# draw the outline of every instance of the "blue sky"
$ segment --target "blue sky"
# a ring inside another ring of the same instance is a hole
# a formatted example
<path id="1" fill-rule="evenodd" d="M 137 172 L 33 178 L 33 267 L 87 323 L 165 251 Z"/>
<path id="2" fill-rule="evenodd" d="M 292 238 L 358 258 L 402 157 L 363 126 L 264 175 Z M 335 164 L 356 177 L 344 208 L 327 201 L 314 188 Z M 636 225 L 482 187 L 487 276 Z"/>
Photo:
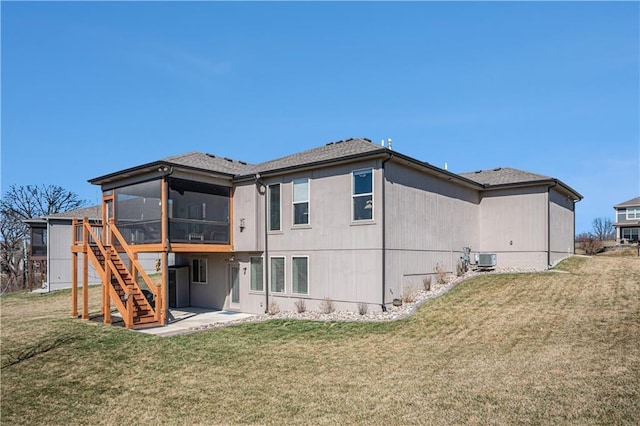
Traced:
<path id="1" fill-rule="evenodd" d="M 349 137 L 393 138 L 395 150 L 457 173 L 506 166 L 559 178 L 586 196 L 577 206 L 577 232 L 590 230 L 593 217 L 613 216 L 612 205 L 640 195 L 640 31 L 639 2 L 482 2 L 381 2 L 259 3 L 193 2 L 2 2 L 1 6 L 2 194 L 11 184 L 57 184 L 93 203 L 99 203 L 100 189 L 87 183 L 88 179 L 179 153 L 201 151 L 251 162 L 260 162 Z"/>

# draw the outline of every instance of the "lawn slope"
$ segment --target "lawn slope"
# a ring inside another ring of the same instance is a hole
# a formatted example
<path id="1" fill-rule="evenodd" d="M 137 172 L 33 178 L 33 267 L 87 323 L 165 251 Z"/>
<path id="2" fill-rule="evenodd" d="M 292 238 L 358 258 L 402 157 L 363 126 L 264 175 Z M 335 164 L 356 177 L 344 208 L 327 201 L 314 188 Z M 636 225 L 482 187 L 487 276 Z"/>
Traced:
<path id="1" fill-rule="evenodd" d="M 555 273 L 484 276 L 469 280 L 442 297 L 425 304 L 409 319 L 388 323 L 322 323 L 277 320 L 218 329 L 174 338 L 159 338 L 109 326 L 69 319 L 70 294 L 4 296 L 1 301 L 1 422 L 8 424 L 166 424 L 293 423 L 334 424 L 338 423 L 397 424 L 526 423 L 635 424 L 640 415 L 640 259 L 632 257 L 571 258 L 560 265 Z M 91 308 L 99 310 L 99 289 L 92 289 Z"/>

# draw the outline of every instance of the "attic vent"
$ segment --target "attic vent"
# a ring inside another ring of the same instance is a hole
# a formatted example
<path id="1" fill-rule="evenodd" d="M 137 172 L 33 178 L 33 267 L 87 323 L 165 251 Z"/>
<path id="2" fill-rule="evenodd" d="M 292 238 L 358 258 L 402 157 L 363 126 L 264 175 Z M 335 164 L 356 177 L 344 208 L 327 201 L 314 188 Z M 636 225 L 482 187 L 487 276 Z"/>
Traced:
<path id="1" fill-rule="evenodd" d="M 371 140 L 367 138 L 362 138 L 363 140 L 368 142 L 372 143 L 372 140 Z"/>
<path id="2" fill-rule="evenodd" d="M 334 142 L 330 142 L 325 145 L 328 146 L 335 144 L 334 143 Z"/>
<path id="3" fill-rule="evenodd" d="M 207 156 L 211 158 L 216 158 L 216 156 L 212 154 L 208 153 L 206 153 Z"/>
<path id="4" fill-rule="evenodd" d="M 225 157 L 224 156 L 224 160 L 228 161 L 229 162 L 233 162 L 233 160 L 229 158 Z"/>
<path id="5" fill-rule="evenodd" d="M 354 138 L 349 138 L 345 140 L 346 142 L 354 140 Z"/>
<path id="6" fill-rule="evenodd" d="M 477 174 L 482 173 L 482 170 L 478 170 L 473 173 Z"/>
<path id="7" fill-rule="evenodd" d="M 497 262 L 497 255 L 493 253 L 479 253 L 477 256 L 477 266 L 480 268 L 493 268 L 496 266 Z"/>
<path id="8" fill-rule="evenodd" d="M 247 165 L 247 163 L 243 161 L 238 161 L 239 163 L 243 165 Z"/>
<path id="9" fill-rule="evenodd" d="M 493 171 L 499 171 L 503 168 L 498 167 L 498 168 L 493 169 Z"/>

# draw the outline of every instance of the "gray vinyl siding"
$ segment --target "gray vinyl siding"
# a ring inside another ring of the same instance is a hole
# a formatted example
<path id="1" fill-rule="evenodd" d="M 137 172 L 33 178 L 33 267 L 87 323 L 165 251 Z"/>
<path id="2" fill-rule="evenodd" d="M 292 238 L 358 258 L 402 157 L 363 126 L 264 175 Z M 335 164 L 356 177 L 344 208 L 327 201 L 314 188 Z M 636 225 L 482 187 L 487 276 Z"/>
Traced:
<path id="1" fill-rule="evenodd" d="M 549 217 L 550 235 L 550 264 L 554 265 L 564 258 L 574 254 L 574 205 L 573 201 L 562 194 L 553 189 L 549 190 L 549 203 L 550 213 Z"/>
<path id="2" fill-rule="evenodd" d="M 294 310 L 295 301 L 304 297 L 308 309 L 317 309 L 324 298 L 329 298 L 344 309 L 357 310 L 357 302 L 369 303 L 379 308 L 381 288 L 381 248 L 382 244 L 381 221 L 381 182 L 380 161 L 372 160 L 346 165 L 341 165 L 264 179 L 266 185 L 281 183 L 281 230 L 268 232 L 268 257 L 285 257 L 285 293 L 269 294 L 281 309 Z M 237 185 L 234 195 L 234 248 L 240 267 L 241 309 L 250 312 L 264 312 L 265 292 L 250 292 L 250 267 L 249 260 L 251 256 L 264 256 L 264 196 L 256 191 L 254 183 Z M 374 169 L 374 221 L 352 222 L 352 171 L 370 168 Z M 292 188 L 294 179 L 309 178 L 309 225 L 293 225 Z M 292 293 L 292 260 L 293 256 L 308 256 L 308 276 L 309 295 L 301 295 Z M 240 233 L 239 224 L 243 217 L 247 228 Z M 242 272 L 246 266 L 247 274 Z"/>
<path id="3" fill-rule="evenodd" d="M 479 240 L 477 248 L 472 248 L 474 252 L 497 253 L 498 267 L 523 267 L 544 270 L 547 266 L 547 187 L 530 187 L 524 188 L 504 189 L 484 192 L 480 203 L 479 226 Z"/>
<path id="4" fill-rule="evenodd" d="M 259 193 L 255 182 L 245 182 L 234 187 L 233 208 L 233 243 L 235 251 L 242 252 L 262 251 L 264 247 L 264 198 Z M 245 228 L 241 230 L 240 226 L 244 219 Z"/>
<path id="5" fill-rule="evenodd" d="M 175 254 L 175 265 L 188 265 L 190 269 L 189 280 L 190 306 L 196 307 L 222 310 L 228 308 L 229 286 L 229 261 L 228 263 L 229 254 Z M 192 259 L 206 259 L 207 265 L 207 281 L 205 284 L 192 282 Z"/>
<path id="6" fill-rule="evenodd" d="M 619 208 L 617 211 L 617 222 L 625 222 L 627 221 L 626 216 L 626 208 Z"/>
<path id="7" fill-rule="evenodd" d="M 61 220 L 49 219 L 48 232 L 48 244 L 47 249 L 48 253 L 47 272 L 48 285 L 49 291 L 52 291 L 71 287 L 73 273 L 71 265 L 71 258 L 72 230 L 71 221 L 67 220 Z M 89 260 L 88 275 L 90 284 L 97 284 L 102 281 Z M 82 267 L 83 255 L 78 253 L 78 285 L 82 284 Z"/>
<path id="8" fill-rule="evenodd" d="M 385 300 L 389 302 L 407 292 L 421 287 L 423 278 L 434 275 L 437 263 L 450 273 L 454 271 L 465 247 L 474 247 L 478 240 L 478 221 L 479 195 L 478 191 L 457 185 L 445 180 L 422 173 L 416 170 L 390 161 L 386 166 L 385 174 L 387 179 L 385 195 L 386 233 L 386 289 Z"/>

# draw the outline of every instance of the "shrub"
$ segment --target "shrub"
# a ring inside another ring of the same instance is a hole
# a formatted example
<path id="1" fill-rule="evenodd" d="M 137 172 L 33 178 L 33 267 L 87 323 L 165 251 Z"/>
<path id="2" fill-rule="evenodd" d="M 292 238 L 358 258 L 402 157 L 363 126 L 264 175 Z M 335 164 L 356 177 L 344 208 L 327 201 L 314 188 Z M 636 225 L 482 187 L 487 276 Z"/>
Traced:
<path id="1" fill-rule="evenodd" d="M 436 280 L 438 284 L 442 285 L 446 283 L 446 277 L 447 273 L 443 266 L 439 263 L 437 263 L 434 269 L 435 269 L 436 275 Z"/>
<path id="2" fill-rule="evenodd" d="M 432 276 L 428 276 L 423 279 L 423 287 L 426 292 L 431 291 Z"/>
<path id="3" fill-rule="evenodd" d="M 306 303 L 304 299 L 299 299 L 294 303 L 297 313 L 302 313 L 306 311 Z"/>
<path id="4" fill-rule="evenodd" d="M 330 298 L 326 298 L 321 302 L 320 307 L 320 312 L 325 314 L 329 314 L 335 311 L 335 307 L 333 302 Z"/>
<path id="5" fill-rule="evenodd" d="M 402 299 L 403 303 L 412 303 L 414 302 L 416 298 L 416 294 L 415 291 L 408 291 L 405 293 L 403 293 Z"/>
<path id="6" fill-rule="evenodd" d="M 278 305 L 276 301 L 272 298 L 269 303 L 268 306 L 267 313 L 270 315 L 275 315 L 279 313 L 280 311 L 279 305 Z"/>
<path id="7" fill-rule="evenodd" d="M 359 304 L 358 302 L 358 311 L 359 315 L 365 315 L 368 313 L 368 309 L 369 307 L 367 303 L 360 302 Z"/>

